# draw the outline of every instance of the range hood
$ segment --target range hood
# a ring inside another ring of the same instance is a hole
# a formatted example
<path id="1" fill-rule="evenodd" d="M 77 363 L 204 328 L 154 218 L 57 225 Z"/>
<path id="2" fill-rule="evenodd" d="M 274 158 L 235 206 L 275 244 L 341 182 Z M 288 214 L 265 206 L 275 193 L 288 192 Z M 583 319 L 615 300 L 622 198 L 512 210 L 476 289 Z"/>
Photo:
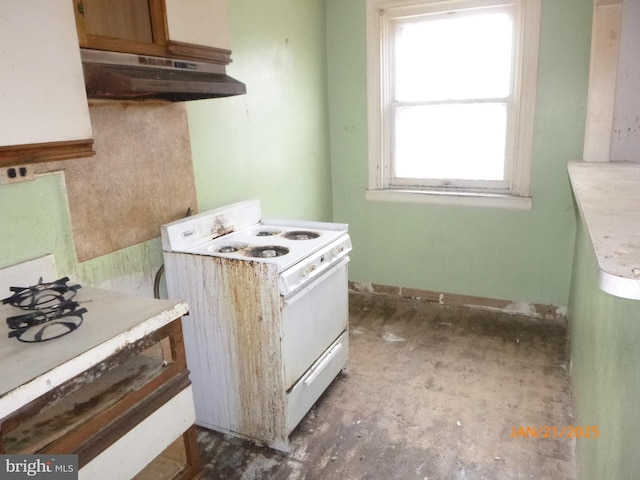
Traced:
<path id="1" fill-rule="evenodd" d="M 80 48 L 87 94 L 90 99 L 136 100 L 156 99 L 176 102 L 246 94 L 246 85 L 228 76 L 224 65 L 186 60 L 86 49 Z"/>

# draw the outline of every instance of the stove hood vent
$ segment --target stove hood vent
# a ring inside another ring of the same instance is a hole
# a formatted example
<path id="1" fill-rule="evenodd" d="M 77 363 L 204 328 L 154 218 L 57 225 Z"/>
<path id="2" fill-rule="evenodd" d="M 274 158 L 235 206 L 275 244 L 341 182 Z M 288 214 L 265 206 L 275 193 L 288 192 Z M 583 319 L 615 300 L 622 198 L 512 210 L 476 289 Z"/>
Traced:
<path id="1" fill-rule="evenodd" d="M 224 65 L 186 60 L 86 49 L 81 49 L 81 53 L 87 96 L 91 99 L 136 100 L 156 99 L 176 102 L 246 94 L 246 85 L 228 76 Z"/>

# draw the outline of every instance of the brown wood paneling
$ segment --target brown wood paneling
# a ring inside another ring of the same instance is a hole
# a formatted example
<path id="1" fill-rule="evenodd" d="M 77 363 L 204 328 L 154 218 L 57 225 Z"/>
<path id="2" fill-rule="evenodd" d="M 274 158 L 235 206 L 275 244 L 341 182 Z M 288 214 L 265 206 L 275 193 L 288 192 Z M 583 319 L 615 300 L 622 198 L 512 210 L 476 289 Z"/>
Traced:
<path id="1" fill-rule="evenodd" d="M 169 40 L 168 45 L 168 50 L 172 56 L 191 59 L 199 61 L 203 61 L 226 65 L 231 62 L 231 51 L 229 50 L 192 44 L 188 43 L 173 41 Z"/>
<path id="2" fill-rule="evenodd" d="M 117 5 L 113 5 L 111 0 L 86 0 L 82 2 L 74 2 L 74 10 L 80 47 L 104 50 L 162 56 L 166 56 L 168 52 L 166 48 L 167 38 L 167 25 L 164 4 L 164 0 L 136 0 L 132 2 L 125 0 L 118 0 Z"/>
<path id="3" fill-rule="evenodd" d="M 118 38 L 140 42 L 153 43 L 153 36 L 148 0 L 82 0 L 86 32 L 97 35 Z"/>

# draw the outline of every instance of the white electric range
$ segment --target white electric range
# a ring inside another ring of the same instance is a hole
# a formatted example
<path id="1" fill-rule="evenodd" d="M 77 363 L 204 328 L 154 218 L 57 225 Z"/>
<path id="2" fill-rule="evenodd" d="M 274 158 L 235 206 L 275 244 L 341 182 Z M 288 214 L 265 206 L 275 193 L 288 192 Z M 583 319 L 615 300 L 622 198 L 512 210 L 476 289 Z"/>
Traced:
<path id="1" fill-rule="evenodd" d="M 205 427 L 251 439 L 281 450 L 288 450 L 288 436 L 339 372 L 346 369 L 348 352 L 348 300 L 347 267 L 352 246 L 346 224 L 299 221 L 262 221 L 260 201 L 249 200 L 199 214 L 162 226 L 162 233 L 167 289 L 170 298 L 187 300 L 192 318 L 184 327 L 187 360 L 193 384 L 196 407 L 196 423 Z"/>

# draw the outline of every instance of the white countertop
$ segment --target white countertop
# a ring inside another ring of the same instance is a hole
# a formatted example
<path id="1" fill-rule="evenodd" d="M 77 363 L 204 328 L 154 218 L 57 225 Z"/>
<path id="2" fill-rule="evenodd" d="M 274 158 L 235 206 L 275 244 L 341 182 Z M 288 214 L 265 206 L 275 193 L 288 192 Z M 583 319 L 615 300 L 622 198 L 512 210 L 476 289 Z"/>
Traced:
<path id="1" fill-rule="evenodd" d="M 589 233 L 597 259 L 599 268 L 598 277 L 600 288 L 611 295 L 629 299 L 640 300 L 640 163 L 620 162 L 597 163 L 591 162 L 571 162 L 568 167 L 570 179 L 580 212 Z"/>
<path id="2" fill-rule="evenodd" d="M 6 305 L 0 305 L 0 367 L 0 419 L 54 388 L 107 358 L 120 348 L 145 336 L 187 313 L 187 302 L 136 297 L 89 287 L 81 287 L 74 299 L 87 309 L 81 326 L 73 332 L 57 339 L 40 343 L 30 344 L 6 337 L 10 331 L 3 319 L 25 312 L 17 308 Z"/>

